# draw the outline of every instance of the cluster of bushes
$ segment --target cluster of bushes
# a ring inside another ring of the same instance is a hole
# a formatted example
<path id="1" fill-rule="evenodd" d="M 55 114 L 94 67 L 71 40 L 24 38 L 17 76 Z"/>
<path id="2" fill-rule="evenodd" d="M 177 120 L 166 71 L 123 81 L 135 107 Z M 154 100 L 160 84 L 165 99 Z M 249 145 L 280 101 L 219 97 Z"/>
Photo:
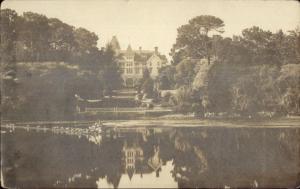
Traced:
<path id="1" fill-rule="evenodd" d="M 44 62 L 43 64 L 33 63 L 17 63 L 17 79 L 15 87 L 14 85 L 15 98 L 11 98 L 7 95 L 2 103 L 2 115 L 4 119 L 19 120 L 62 120 L 66 119 L 68 120 L 75 119 L 76 102 L 75 94 L 87 98 L 93 98 L 101 94 L 101 85 L 97 85 L 94 83 L 98 83 L 97 75 L 89 72 L 80 70 L 77 66 L 70 65 L 66 63 Z"/>
<path id="2" fill-rule="evenodd" d="M 148 69 L 147 68 L 143 70 L 143 76 L 137 83 L 135 87 L 138 93 L 138 97 L 139 99 L 146 98 L 153 98 L 155 97 L 157 92 L 154 86 L 155 82 L 151 77 Z"/>

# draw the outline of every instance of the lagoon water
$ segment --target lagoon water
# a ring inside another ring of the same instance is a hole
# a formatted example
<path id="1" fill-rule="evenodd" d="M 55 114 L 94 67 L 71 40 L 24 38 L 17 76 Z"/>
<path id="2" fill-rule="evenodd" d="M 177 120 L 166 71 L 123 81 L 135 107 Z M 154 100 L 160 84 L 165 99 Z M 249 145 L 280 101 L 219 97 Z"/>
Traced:
<path id="1" fill-rule="evenodd" d="M 150 188 L 184 188 L 188 187 L 199 188 L 212 188 L 247 187 L 260 188 L 289 187 L 294 188 L 300 184 L 300 127 L 281 128 L 277 127 L 247 127 L 239 128 L 213 127 L 165 127 L 158 126 L 113 127 L 113 126 L 102 128 L 101 132 L 84 134 L 35 130 L 18 129 L 12 130 L 2 127 L 1 138 L 2 174 L 5 186 L 9 187 L 26 188 L 52 187 L 63 188 L 139 188 L 143 187 Z"/>

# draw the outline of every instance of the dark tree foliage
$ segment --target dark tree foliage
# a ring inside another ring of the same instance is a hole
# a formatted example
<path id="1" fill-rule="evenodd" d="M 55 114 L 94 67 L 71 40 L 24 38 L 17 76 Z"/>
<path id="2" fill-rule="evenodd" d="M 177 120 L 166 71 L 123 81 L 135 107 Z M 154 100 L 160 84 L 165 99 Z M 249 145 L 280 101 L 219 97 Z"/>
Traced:
<path id="1" fill-rule="evenodd" d="M 164 67 L 160 69 L 158 78 L 159 88 L 162 90 L 169 90 L 174 89 L 176 83 L 175 80 L 176 69 L 175 66 L 171 65 Z"/>
<path id="2" fill-rule="evenodd" d="M 3 32 L 2 37 L 8 40 L 12 40 L 15 46 L 14 48 L 17 62 L 30 62 L 63 61 L 71 63 L 82 64 L 88 63 L 95 60 L 89 57 L 95 57 L 99 52 L 97 47 L 98 35 L 83 28 L 76 28 L 61 21 L 55 18 L 47 18 L 46 16 L 39 14 L 30 12 L 26 12 L 19 16 L 15 11 L 8 9 L 2 9 L 1 14 L 2 26 L 3 30 L 11 30 L 10 35 L 12 36 L 5 36 Z M 9 28 L 5 26 L 9 24 Z"/>
<path id="3" fill-rule="evenodd" d="M 148 98 L 152 98 L 154 95 L 154 82 L 150 75 L 150 73 L 148 69 L 147 68 L 143 70 L 143 77 L 139 80 L 137 85 L 136 87 L 137 91 L 142 93 L 148 97 Z"/>
<path id="4" fill-rule="evenodd" d="M 204 57 L 211 58 L 211 50 L 212 44 L 211 39 L 208 35 L 213 32 L 218 33 L 222 33 L 224 25 L 223 21 L 219 18 L 209 15 L 201 15 L 189 20 L 189 23 L 178 28 L 178 34 L 176 39 L 176 43 L 172 47 L 171 54 L 173 58 L 173 63 L 178 64 L 182 60 L 187 57 L 194 58 L 200 58 Z"/>
<path id="5" fill-rule="evenodd" d="M 98 72 L 98 76 L 101 81 L 102 86 L 103 86 L 105 91 L 103 92 L 108 95 L 112 95 L 112 90 L 120 88 L 122 83 L 121 73 L 117 64 L 115 57 L 115 53 L 111 46 L 107 45 L 107 48 L 102 52 L 101 61 L 102 63 L 103 61 L 102 69 L 101 67 L 99 74 Z"/>
<path id="6" fill-rule="evenodd" d="M 13 103 L 19 100 L 16 94 L 16 87 L 18 83 L 16 76 L 16 44 L 15 40 L 17 37 L 16 26 L 17 28 L 18 17 L 16 12 L 12 10 L 6 9 L 8 10 L 1 10 L 1 28 L 0 26 L 1 32 L 1 44 L 0 53 L 1 63 L 0 67 L 1 91 L 0 90 L 1 98 L 1 105 L 2 107 L 1 112 L 3 112 L 6 108 L 8 113 L 15 114 L 18 109 L 17 104 Z"/>
<path id="7" fill-rule="evenodd" d="M 76 28 L 61 21 L 55 18 L 48 18 L 43 15 L 26 11 L 23 15 L 18 15 L 15 11 L 8 9 L 3 9 L 1 12 L 1 50 L 1 100 L 2 104 L 1 108 L 3 119 L 32 119 L 45 120 L 54 119 L 58 120 L 63 119 L 73 119 L 75 114 L 75 109 L 76 101 L 74 96 L 77 95 L 85 99 L 97 99 L 102 98 L 103 91 L 108 91 L 110 94 L 112 90 L 119 88 L 121 81 L 120 74 L 116 62 L 114 53 L 109 46 L 101 50 L 97 48 L 98 36 L 94 33 L 82 28 Z"/>
<path id="8" fill-rule="evenodd" d="M 232 113 L 237 113 L 243 115 L 253 115 L 259 112 L 274 112 L 280 114 L 299 114 L 300 103 L 298 94 L 300 93 L 299 86 L 300 64 L 300 31 L 299 27 L 292 31 L 285 33 L 281 30 L 274 33 L 255 26 L 244 29 L 241 36 L 236 36 L 224 38 L 217 33 L 222 33 L 224 24 L 222 20 L 213 16 L 199 16 L 190 20 L 189 23 L 178 28 L 178 33 L 176 41 L 171 51 L 172 61 L 176 66 L 175 77 L 175 85 L 178 90 L 176 108 L 186 112 L 212 112 L 217 113 L 221 112 Z M 160 72 L 161 81 L 167 83 L 164 72 Z M 204 64 L 202 60 L 206 60 Z M 209 65 L 213 62 L 213 66 Z M 207 35 L 210 33 L 214 35 Z"/>

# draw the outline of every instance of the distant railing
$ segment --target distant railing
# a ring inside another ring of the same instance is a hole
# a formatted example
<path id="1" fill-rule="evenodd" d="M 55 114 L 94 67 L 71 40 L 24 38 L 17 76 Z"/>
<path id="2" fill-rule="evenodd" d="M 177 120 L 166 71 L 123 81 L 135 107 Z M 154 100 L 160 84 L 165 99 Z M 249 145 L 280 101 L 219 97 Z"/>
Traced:
<path id="1" fill-rule="evenodd" d="M 138 108 L 140 107 L 134 108 L 123 108 L 115 107 L 113 108 L 85 108 L 85 111 L 88 112 L 94 111 L 95 112 L 140 112 L 148 110 L 147 108 Z"/>
<path id="2" fill-rule="evenodd" d="M 114 107 L 112 108 L 85 108 L 85 112 L 111 112 L 115 113 L 124 112 L 134 112 L 138 113 L 153 112 L 170 112 L 173 110 L 169 108 L 156 108 L 152 109 L 140 107 L 132 108 Z"/>

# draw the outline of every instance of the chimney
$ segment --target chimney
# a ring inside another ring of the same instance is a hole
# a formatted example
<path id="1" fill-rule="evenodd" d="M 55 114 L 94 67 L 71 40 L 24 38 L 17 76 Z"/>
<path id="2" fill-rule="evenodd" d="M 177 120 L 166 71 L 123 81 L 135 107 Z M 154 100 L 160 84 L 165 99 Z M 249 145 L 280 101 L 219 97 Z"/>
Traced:
<path id="1" fill-rule="evenodd" d="M 156 47 L 158 46 L 154 47 L 156 55 L 157 53 L 158 55 L 158 47 Z"/>
<path id="2" fill-rule="evenodd" d="M 139 48 L 139 52 L 141 53 L 142 49 L 141 45 Z"/>

